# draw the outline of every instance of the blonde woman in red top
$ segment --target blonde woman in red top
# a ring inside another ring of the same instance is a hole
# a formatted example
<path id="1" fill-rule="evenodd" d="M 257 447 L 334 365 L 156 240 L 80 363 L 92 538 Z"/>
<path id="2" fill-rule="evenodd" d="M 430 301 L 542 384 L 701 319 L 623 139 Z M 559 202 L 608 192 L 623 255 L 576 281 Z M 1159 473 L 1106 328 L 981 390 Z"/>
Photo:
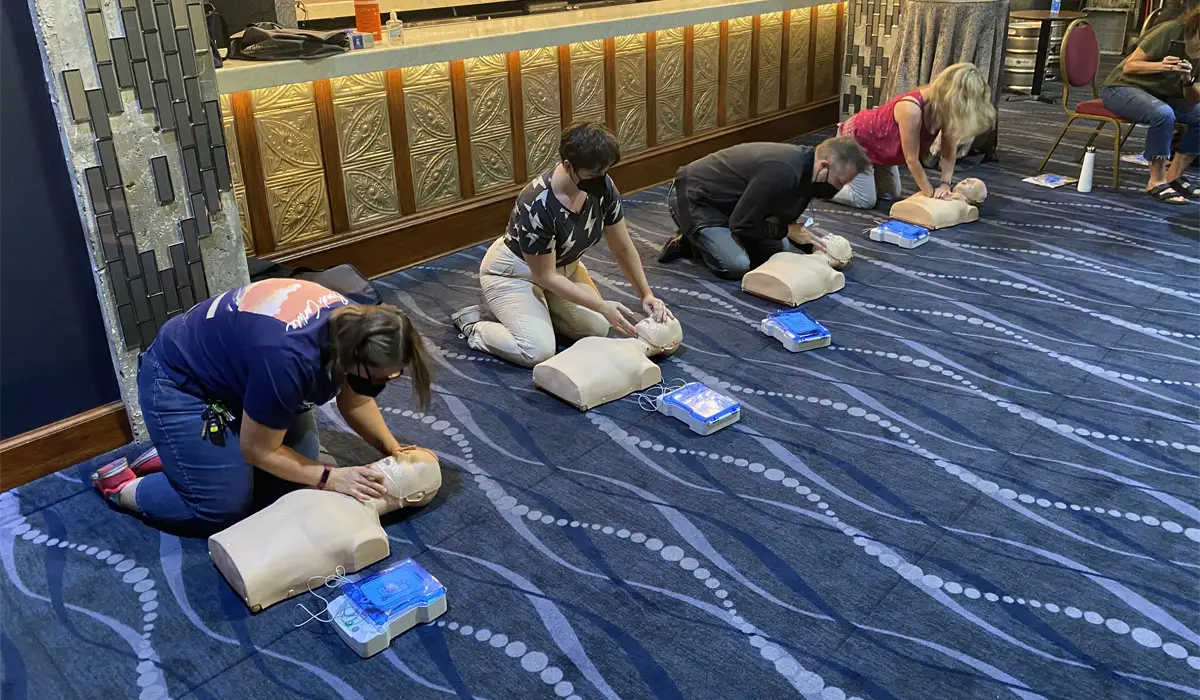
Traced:
<path id="1" fill-rule="evenodd" d="M 957 146 L 991 130 L 997 114 L 991 100 L 991 91 L 981 71 L 972 63 L 959 63 L 947 67 L 930 83 L 895 98 L 883 106 L 857 113 L 839 127 L 840 134 L 854 138 L 866 151 L 875 172 L 862 173 L 840 191 L 833 201 L 860 209 L 875 208 L 878 199 L 899 198 L 901 190 L 898 165 L 907 165 L 921 195 L 944 199 L 951 198 Z M 940 160 L 941 176 L 939 186 L 935 188 L 924 171 L 920 159 L 941 135 Z"/>

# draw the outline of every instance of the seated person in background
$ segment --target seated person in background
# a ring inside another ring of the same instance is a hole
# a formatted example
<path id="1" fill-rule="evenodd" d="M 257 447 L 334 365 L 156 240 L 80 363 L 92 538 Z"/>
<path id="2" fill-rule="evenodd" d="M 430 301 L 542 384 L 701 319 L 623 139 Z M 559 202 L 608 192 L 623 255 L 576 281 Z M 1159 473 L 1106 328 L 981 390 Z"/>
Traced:
<path id="1" fill-rule="evenodd" d="M 336 398 L 338 410 L 353 430 L 385 455 L 408 450 L 391 434 L 374 399 L 389 381 L 408 371 L 419 405 L 427 404 L 431 379 L 422 339 L 404 314 L 392 306 L 357 306 L 338 293 L 307 280 L 267 279 L 221 294 L 168 321 L 140 360 L 137 380 L 139 400 L 146 427 L 161 459 L 131 464 L 122 459 L 93 473 L 93 485 L 108 499 L 153 523 L 207 535 L 249 516 L 257 487 L 270 486 L 279 491 L 306 486 L 338 492 L 365 502 L 387 495 L 382 473 L 367 466 L 333 468 L 318 461 L 319 443 L 312 408 Z"/>
<path id="2" fill-rule="evenodd" d="M 620 194 L 606 172 L 620 160 L 620 148 L 614 136 L 601 124 L 577 123 L 564 130 L 560 142 L 560 162 L 526 186 L 515 204 L 506 233 L 492 244 L 482 261 L 479 269 L 484 302 L 499 322 L 481 320 L 481 306 L 469 306 L 453 314 L 451 318 L 471 347 L 521 366 L 532 367 L 554 356 L 556 349 L 555 331 L 572 340 L 590 336 L 606 336 L 611 326 L 626 336 L 636 336 L 631 312 L 620 303 L 603 300 L 580 259 L 603 236 L 622 271 L 640 298 L 644 312 L 660 323 L 672 317 L 665 305 L 653 295 L 624 221 Z"/>
<path id="3" fill-rule="evenodd" d="M 789 228 L 794 242 L 823 248 L 823 243 L 796 222 L 813 197 L 828 199 L 870 165 L 863 148 L 847 137 L 830 138 L 816 147 L 779 143 L 752 143 L 736 145 L 704 157 L 679 169 L 669 196 L 669 207 L 679 232 L 663 246 L 659 261 L 663 263 L 695 255 L 720 278 L 736 280 L 780 251 L 790 251 Z"/>
<path id="4" fill-rule="evenodd" d="M 1200 189 L 1184 179 L 1184 173 L 1200 151 L 1200 87 L 1196 82 L 1200 74 L 1200 6 L 1191 10 L 1180 19 L 1161 24 L 1143 38 L 1136 49 L 1117 66 L 1105 81 L 1101 92 L 1105 108 L 1130 121 L 1148 125 L 1144 155 L 1151 162 L 1146 192 L 1164 203 L 1182 205 L 1200 196 Z M 1168 169 L 1174 127 L 1178 123 L 1187 124 L 1187 130 Z M 1173 55 L 1172 42 L 1182 42 L 1184 56 Z"/>
<path id="5" fill-rule="evenodd" d="M 863 172 L 833 198 L 834 202 L 862 209 L 875 208 L 878 198 L 899 199 L 901 188 L 898 165 L 906 164 L 921 194 L 942 199 L 951 199 L 958 144 L 967 142 L 992 128 L 997 114 L 991 100 L 991 92 L 981 71 L 971 63 L 960 63 L 947 67 L 930 83 L 910 92 L 897 96 L 885 105 L 857 113 L 839 126 L 839 134 L 852 138 L 864 147 L 871 161 L 873 172 Z M 941 182 L 935 190 L 919 160 L 941 134 L 940 160 Z"/>

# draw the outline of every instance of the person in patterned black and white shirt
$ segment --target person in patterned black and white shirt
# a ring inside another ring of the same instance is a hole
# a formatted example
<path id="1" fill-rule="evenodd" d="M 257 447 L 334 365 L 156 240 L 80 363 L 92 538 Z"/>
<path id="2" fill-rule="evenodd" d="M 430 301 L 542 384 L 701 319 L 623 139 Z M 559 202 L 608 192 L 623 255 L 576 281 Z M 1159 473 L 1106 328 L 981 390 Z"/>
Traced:
<path id="1" fill-rule="evenodd" d="M 560 162 L 528 184 L 517 199 L 505 234 L 490 247 L 479 267 L 484 303 L 498 321 L 481 320 L 482 307 L 469 306 L 452 315 L 452 319 L 471 347 L 529 368 L 555 355 L 557 333 L 569 339 L 607 335 L 611 327 L 628 336 L 636 335 L 633 313 L 621 303 L 603 300 L 580 258 L 604 237 L 620 268 L 642 301 L 642 310 L 660 322 L 672 317 L 670 311 L 650 290 L 639 256 L 625 228 L 620 194 L 606 172 L 620 160 L 620 147 L 612 133 L 602 125 L 584 122 L 569 126 L 560 137 Z"/>

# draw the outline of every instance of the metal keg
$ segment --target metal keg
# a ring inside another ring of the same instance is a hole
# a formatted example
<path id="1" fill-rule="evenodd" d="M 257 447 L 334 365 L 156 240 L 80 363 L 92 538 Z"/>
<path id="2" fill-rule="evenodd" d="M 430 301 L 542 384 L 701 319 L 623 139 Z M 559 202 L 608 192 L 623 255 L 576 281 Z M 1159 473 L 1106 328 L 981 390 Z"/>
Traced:
<path id="1" fill-rule="evenodd" d="M 1006 50 L 1003 73 L 1001 78 L 1003 87 L 1010 90 L 1027 91 L 1032 88 L 1040 23 L 1035 21 L 1015 21 L 1010 23 L 1007 32 Z"/>

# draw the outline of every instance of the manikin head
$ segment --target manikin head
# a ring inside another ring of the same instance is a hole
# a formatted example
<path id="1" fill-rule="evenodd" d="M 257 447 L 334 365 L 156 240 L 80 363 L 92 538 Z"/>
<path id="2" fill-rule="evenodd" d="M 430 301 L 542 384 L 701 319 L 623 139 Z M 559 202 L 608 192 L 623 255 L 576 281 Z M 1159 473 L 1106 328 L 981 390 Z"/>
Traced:
<path id="1" fill-rule="evenodd" d="M 422 409 L 428 403 L 431 379 L 428 358 L 421 338 L 407 317 L 394 306 L 348 305 L 335 310 L 329 320 L 330 352 L 332 356 L 331 371 L 334 384 L 347 386 L 351 391 L 363 396 L 376 397 L 390 380 L 400 377 L 407 371 L 412 379 L 414 392 Z"/>
<path id="2" fill-rule="evenodd" d="M 608 191 L 607 172 L 620 161 L 621 156 L 619 143 L 614 135 L 602 124 L 591 122 L 579 122 L 571 125 L 563 132 L 560 138 L 559 154 L 562 165 L 571 182 L 575 187 L 591 196 L 603 197 Z"/>
<path id="3" fill-rule="evenodd" d="M 389 456 L 370 465 L 371 468 L 383 474 L 387 495 L 383 498 L 372 499 L 368 504 L 381 516 L 403 507 L 412 507 L 423 505 L 432 499 L 441 485 L 440 465 L 435 455 L 430 451 L 418 448 L 411 448 L 396 455 Z"/>
<path id="4" fill-rule="evenodd" d="M 642 343 L 647 357 L 653 357 L 661 355 L 669 355 L 676 351 L 682 342 L 682 329 L 678 319 L 672 318 L 662 323 L 656 322 L 652 317 L 648 317 L 634 325 L 638 334 L 637 340 Z"/>
<path id="5" fill-rule="evenodd" d="M 853 256 L 853 252 L 851 246 L 846 238 L 835 234 L 830 234 L 823 238 L 826 248 L 823 254 L 828 260 L 831 267 L 836 270 L 842 270 L 850 261 Z"/>
<path id="6" fill-rule="evenodd" d="M 826 140 L 817 146 L 814 153 L 814 161 L 812 173 L 812 194 L 821 199 L 832 199 L 840 190 L 860 173 L 869 171 L 871 165 L 864 149 L 850 137 L 835 137 Z"/>
<path id="7" fill-rule="evenodd" d="M 979 205 L 987 198 L 987 189 L 983 181 L 977 178 L 966 178 L 957 184 L 953 189 L 954 193 L 963 197 L 968 204 L 975 205 Z"/>

